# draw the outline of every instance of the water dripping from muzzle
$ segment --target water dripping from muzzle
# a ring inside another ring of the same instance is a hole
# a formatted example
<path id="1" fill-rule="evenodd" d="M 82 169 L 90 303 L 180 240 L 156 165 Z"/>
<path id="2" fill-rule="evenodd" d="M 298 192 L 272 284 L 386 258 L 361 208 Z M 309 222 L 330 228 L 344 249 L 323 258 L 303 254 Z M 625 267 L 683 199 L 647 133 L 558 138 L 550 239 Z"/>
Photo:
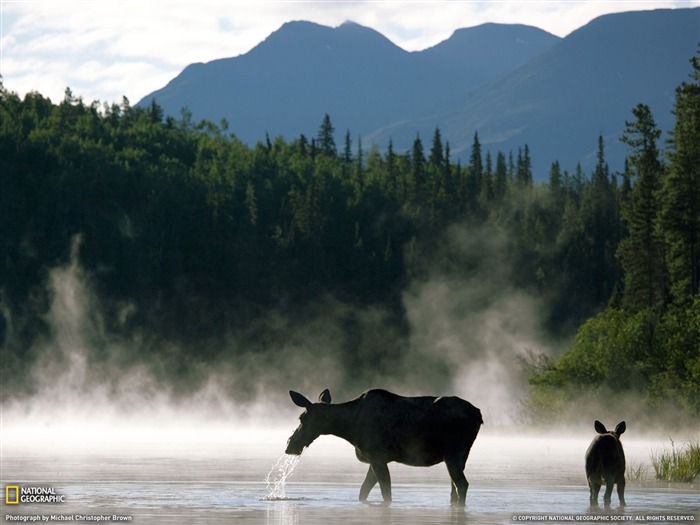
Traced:
<path id="1" fill-rule="evenodd" d="M 280 457 L 267 475 L 265 479 L 268 494 L 261 499 L 265 501 L 278 501 L 296 499 L 301 498 L 288 498 L 286 495 L 286 482 L 293 472 L 300 460 L 301 455 L 295 455 L 285 454 Z"/>

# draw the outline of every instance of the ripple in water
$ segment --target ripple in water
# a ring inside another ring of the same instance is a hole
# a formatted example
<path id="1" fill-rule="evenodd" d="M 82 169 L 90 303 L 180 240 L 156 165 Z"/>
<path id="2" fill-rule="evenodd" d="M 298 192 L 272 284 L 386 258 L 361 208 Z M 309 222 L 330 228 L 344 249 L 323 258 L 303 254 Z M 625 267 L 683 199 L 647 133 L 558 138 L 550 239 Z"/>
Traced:
<path id="1" fill-rule="evenodd" d="M 284 454 L 278 460 L 266 476 L 265 481 L 268 493 L 262 500 L 267 501 L 277 501 L 295 499 L 301 498 L 289 498 L 286 496 L 285 485 L 286 481 L 292 474 L 300 459 L 300 455 L 294 455 Z"/>

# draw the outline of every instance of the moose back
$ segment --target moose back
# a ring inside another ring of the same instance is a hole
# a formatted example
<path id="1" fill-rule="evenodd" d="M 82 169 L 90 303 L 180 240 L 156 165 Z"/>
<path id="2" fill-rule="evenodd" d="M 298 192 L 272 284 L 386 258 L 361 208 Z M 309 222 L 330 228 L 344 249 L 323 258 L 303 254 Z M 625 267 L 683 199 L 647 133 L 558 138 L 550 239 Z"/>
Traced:
<path id="1" fill-rule="evenodd" d="M 300 418 L 300 424 L 288 441 L 286 453 L 298 455 L 320 435 L 332 434 L 344 439 L 353 445 L 358 459 L 370 465 L 359 494 L 360 501 L 365 501 L 373 487 L 378 483 L 385 504 L 392 502 L 391 483 L 388 463 L 397 462 L 413 466 L 431 466 L 445 461 L 452 482 L 451 503 L 464 505 L 468 486 L 464 470 L 469 453 L 483 422 L 480 410 L 468 402 L 457 397 L 405 397 L 380 389 L 368 390 L 355 399 L 344 403 L 332 404 L 330 393 L 326 388 L 315 404 L 299 393 L 290 390 L 291 399 L 296 405 L 305 409 Z"/>

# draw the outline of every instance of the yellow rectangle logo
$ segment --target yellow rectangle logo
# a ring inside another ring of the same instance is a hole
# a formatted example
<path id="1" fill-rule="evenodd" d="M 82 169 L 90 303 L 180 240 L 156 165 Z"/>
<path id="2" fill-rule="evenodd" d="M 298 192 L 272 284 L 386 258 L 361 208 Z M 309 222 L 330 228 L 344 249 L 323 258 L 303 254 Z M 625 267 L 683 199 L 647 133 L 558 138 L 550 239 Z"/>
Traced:
<path id="1" fill-rule="evenodd" d="M 19 486 L 6 486 L 6 494 L 5 503 L 8 505 L 14 505 L 19 504 L 19 500 L 20 494 Z M 10 494 L 13 489 L 15 492 L 14 499 L 10 499 Z"/>

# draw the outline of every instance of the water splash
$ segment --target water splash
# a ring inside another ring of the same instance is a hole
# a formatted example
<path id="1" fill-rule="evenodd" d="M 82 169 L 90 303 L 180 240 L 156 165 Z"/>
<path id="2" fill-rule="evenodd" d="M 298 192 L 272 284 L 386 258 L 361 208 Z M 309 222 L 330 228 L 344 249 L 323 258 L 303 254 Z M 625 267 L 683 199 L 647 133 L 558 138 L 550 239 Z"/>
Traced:
<path id="1" fill-rule="evenodd" d="M 292 474 L 300 459 L 300 455 L 293 455 L 285 454 L 280 457 L 267 475 L 265 479 L 268 495 L 261 499 L 268 501 L 283 500 L 287 500 L 285 488 L 285 484 L 287 480 Z"/>

